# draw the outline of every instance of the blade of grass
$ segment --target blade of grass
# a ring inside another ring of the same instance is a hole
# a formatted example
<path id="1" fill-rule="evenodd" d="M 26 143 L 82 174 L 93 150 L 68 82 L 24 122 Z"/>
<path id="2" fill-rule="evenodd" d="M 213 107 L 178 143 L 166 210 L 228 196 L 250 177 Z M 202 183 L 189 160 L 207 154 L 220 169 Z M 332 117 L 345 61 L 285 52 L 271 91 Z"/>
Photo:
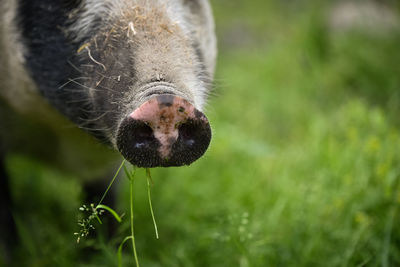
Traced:
<path id="1" fill-rule="evenodd" d="M 133 204 L 133 193 L 134 181 L 135 171 L 134 169 L 133 174 L 130 175 L 130 215 L 131 233 L 132 245 L 136 266 L 139 267 L 139 265 L 136 248 L 134 233 L 134 223 Z M 126 168 L 125 169 L 127 172 Z"/>
<path id="2" fill-rule="evenodd" d="M 118 267 L 122 267 L 122 250 L 124 243 L 130 239 L 132 239 L 132 236 L 127 236 L 121 243 L 118 249 L 117 256 L 118 254 Z"/>
<path id="3" fill-rule="evenodd" d="M 98 204 L 99 205 L 101 204 L 111 187 L 119 173 L 121 169 L 124 165 L 126 160 L 124 159 L 121 164 L 114 176 L 106 190 L 103 195 Z"/>
<path id="4" fill-rule="evenodd" d="M 129 180 L 132 180 L 133 178 L 132 173 L 128 170 L 126 166 L 125 165 L 123 166 L 125 174 Z M 134 173 L 136 169 L 134 167 L 133 171 Z"/>
<path id="5" fill-rule="evenodd" d="M 148 167 L 146 170 L 147 180 L 148 198 L 150 210 L 154 226 L 156 237 L 156 239 L 159 239 L 158 229 L 155 218 L 152 205 L 151 196 L 151 182 L 152 180 L 150 170 Z"/>
<path id="6" fill-rule="evenodd" d="M 102 209 L 106 210 L 111 214 L 113 215 L 116 220 L 120 223 L 122 220 L 121 218 L 114 210 L 107 206 L 102 204 L 100 204 L 96 206 L 96 210 L 98 209 Z"/>

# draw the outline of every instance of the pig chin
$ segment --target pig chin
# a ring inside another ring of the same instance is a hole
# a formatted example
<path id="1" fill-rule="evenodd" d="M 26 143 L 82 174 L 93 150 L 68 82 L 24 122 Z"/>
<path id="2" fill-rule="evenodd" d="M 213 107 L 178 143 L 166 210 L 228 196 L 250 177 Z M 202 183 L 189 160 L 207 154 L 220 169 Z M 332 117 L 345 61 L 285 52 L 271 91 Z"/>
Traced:
<path id="1" fill-rule="evenodd" d="M 163 167 L 189 165 L 203 155 L 208 148 L 211 138 L 211 129 L 208 120 L 204 114 L 198 110 L 190 103 L 182 97 L 173 94 L 165 93 L 157 93 L 149 96 L 147 100 L 123 119 L 118 129 L 116 144 L 119 151 L 129 162 L 138 167 Z"/>

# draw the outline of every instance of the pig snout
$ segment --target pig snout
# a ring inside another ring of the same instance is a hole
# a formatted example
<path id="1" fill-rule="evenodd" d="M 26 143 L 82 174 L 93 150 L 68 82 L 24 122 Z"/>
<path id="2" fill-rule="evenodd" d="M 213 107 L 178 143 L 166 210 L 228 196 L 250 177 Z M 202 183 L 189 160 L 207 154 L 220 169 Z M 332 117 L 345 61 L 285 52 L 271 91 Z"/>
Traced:
<path id="1" fill-rule="evenodd" d="M 163 167 L 189 165 L 203 155 L 208 148 L 211 138 L 211 129 L 208 120 L 205 115 L 184 99 L 173 95 L 165 94 L 156 96 L 145 102 L 122 121 L 117 134 L 117 146 L 122 155 L 130 162 L 134 165 L 140 167 Z"/>

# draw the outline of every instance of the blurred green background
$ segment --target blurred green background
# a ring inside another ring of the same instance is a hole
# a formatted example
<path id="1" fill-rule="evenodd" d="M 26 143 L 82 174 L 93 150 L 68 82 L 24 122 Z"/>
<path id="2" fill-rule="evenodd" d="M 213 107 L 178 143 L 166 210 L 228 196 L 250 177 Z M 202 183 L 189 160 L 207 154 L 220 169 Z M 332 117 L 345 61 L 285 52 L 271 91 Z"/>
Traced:
<path id="1" fill-rule="evenodd" d="M 189 167 L 153 170 L 153 204 L 161 238 L 156 241 L 147 201 L 145 172 L 139 169 L 135 186 L 135 227 L 140 266 L 400 266 L 400 32 L 386 12 L 365 26 L 346 20 L 342 13 L 339 1 L 265 0 L 239 1 L 213 0 L 219 43 L 219 56 L 215 87 L 206 110 L 213 127 L 213 140 L 209 150 L 204 157 Z M 22 242 L 15 253 L 19 256 L 15 266 L 117 266 L 116 250 L 123 237 L 129 235 L 128 216 L 110 239 L 105 226 L 98 226 L 95 235 L 77 245 L 73 233 L 77 231 L 78 208 L 83 203 L 84 193 L 77 179 L 21 156 L 12 156 L 7 159 L 16 207 L 15 213 Z M 120 213 L 129 212 L 129 197 L 128 180 L 121 176 L 117 203 L 114 208 Z M 372 7 L 371 12 L 390 11 L 394 19 L 400 18 L 398 1 L 380 1 L 380 7 Z M 131 250 L 128 243 L 123 253 L 125 266 L 133 266 Z"/>

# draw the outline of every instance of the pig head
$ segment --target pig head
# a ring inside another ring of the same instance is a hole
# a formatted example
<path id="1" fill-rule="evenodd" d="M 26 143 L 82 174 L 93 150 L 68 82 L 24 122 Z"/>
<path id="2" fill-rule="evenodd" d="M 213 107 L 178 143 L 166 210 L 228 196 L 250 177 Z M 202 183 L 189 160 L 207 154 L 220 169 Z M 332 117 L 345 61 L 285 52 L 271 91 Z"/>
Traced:
<path id="1" fill-rule="evenodd" d="M 203 155 L 209 146 L 211 135 L 210 123 L 202 111 L 211 85 L 215 66 L 216 46 L 213 21 L 209 4 L 204 0 L 68 0 L 61 1 L 44 0 L 19 1 L 18 11 L 20 35 L 25 46 L 24 63 L 40 94 L 54 107 L 78 126 L 117 150 L 132 164 L 140 167 L 175 166 L 188 165 Z"/>

